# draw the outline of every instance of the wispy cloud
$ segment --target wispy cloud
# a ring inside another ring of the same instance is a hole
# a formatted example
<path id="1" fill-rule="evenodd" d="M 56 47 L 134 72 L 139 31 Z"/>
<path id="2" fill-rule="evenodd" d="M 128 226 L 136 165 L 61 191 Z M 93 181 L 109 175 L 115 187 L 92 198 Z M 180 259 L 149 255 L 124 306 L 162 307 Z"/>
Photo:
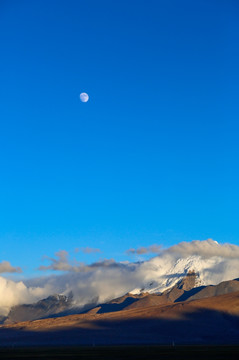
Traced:
<path id="1" fill-rule="evenodd" d="M 52 270 L 57 271 L 78 271 L 79 269 L 83 264 L 84 263 L 77 262 L 75 259 L 74 263 L 69 261 L 69 253 L 65 250 L 61 250 L 55 253 L 56 258 L 53 258 L 46 256 L 43 257 L 47 260 L 50 261 L 50 264 L 46 266 L 44 265 L 40 266 L 38 269 L 42 271 Z"/>
<path id="2" fill-rule="evenodd" d="M 52 258 L 44 255 L 44 259 L 50 261 L 50 264 L 46 266 L 43 265 L 38 268 L 38 270 L 43 271 L 52 270 L 56 271 L 75 272 L 87 272 L 100 267 L 108 267 L 106 268 L 120 266 L 121 263 L 117 263 L 114 259 L 106 259 L 87 265 L 83 262 L 80 262 L 74 259 L 75 260 L 70 260 L 69 258 L 69 254 L 66 250 L 61 250 L 55 253 L 56 258 Z"/>
<path id="3" fill-rule="evenodd" d="M 76 248 L 75 251 L 77 253 L 81 251 L 86 254 L 99 253 L 101 253 L 101 250 L 98 248 L 87 247 L 83 247 L 81 248 Z"/>
<path id="4" fill-rule="evenodd" d="M 100 253 L 101 251 L 101 250 L 97 248 L 86 247 L 82 249 L 83 253 L 89 254 L 94 253 Z"/>
<path id="5" fill-rule="evenodd" d="M 147 247 L 140 247 L 136 249 L 135 248 L 131 248 L 126 251 L 127 254 L 130 255 L 140 255 L 152 253 L 158 254 L 160 251 L 162 246 L 155 244 Z"/>

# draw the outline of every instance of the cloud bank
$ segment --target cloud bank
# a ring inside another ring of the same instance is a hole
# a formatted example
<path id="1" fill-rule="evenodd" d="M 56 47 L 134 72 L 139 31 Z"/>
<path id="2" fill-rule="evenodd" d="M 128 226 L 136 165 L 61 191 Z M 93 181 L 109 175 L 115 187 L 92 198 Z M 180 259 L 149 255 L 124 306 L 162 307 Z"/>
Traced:
<path id="1" fill-rule="evenodd" d="M 42 298 L 51 293 L 52 289 L 48 287 L 50 286 L 46 283 L 44 287 L 32 287 L 28 286 L 21 281 L 17 282 L 0 277 L 0 315 L 7 315 L 11 307 L 20 304 L 27 303 L 31 303 L 41 299 Z"/>
<path id="2" fill-rule="evenodd" d="M 101 303 L 119 296 L 123 295 L 128 292 L 137 292 L 141 290 L 152 292 L 161 292 L 172 286 L 184 276 L 189 270 L 193 270 L 199 273 L 200 279 L 202 285 L 216 284 L 222 281 L 239 278 L 239 247 L 231 244 L 223 244 L 222 246 L 210 239 L 202 241 L 183 242 L 173 246 L 161 252 L 156 256 L 147 261 L 137 262 L 117 262 L 112 259 L 100 261 L 88 265 L 69 259 L 69 253 L 63 250 L 57 253 L 55 258 L 45 258 L 50 264 L 39 268 L 42 270 L 54 270 L 56 275 L 44 276 L 24 281 L 16 282 L 0 277 L 0 314 L 6 315 L 13 305 L 25 303 L 31 303 L 55 293 L 68 295 L 71 290 L 73 292 L 75 305 L 80 306 L 91 303 Z"/>

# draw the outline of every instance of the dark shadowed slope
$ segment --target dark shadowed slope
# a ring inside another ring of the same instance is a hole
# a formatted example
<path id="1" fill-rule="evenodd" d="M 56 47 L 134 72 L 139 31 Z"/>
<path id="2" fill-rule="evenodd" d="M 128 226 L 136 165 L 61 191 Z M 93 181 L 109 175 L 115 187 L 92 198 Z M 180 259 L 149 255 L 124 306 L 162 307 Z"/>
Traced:
<path id="1" fill-rule="evenodd" d="M 203 299 L 160 306 L 152 306 L 143 308 L 124 310 L 111 313 L 99 314 L 81 314 L 58 318 L 52 318 L 21 323 L 0 327 L 0 338 L 1 346 L 12 343 L 24 345 L 44 344 L 48 345 L 53 344 L 59 345 L 88 344 L 169 344 L 173 342 L 179 344 L 239 344 L 239 292 L 234 292 L 229 294 Z"/>
<path id="2" fill-rule="evenodd" d="M 238 279 L 234 279 L 236 280 L 224 281 L 217 285 L 213 285 L 200 288 L 201 289 L 194 294 L 192 292 L 192 295 L 189 293 L 190 296 L 186 299 L 189 300 L 193 300 L 205 298 L 215 296 L 226 294 L 234 292 L 239 291 L 239 283 Z M 177 299 L 180 301 L 185 300 L 181 298 L 182 299 Z"/>
<path id="3" fill-rule="evenodd" d="M 95 311 L 95 312 L 102 313 L 106 312 L 142 308 L 151 306 L 162 305 L 185 301 L 189 301 L 199 299 L 207 298 L 239 291 L 239 283 L 238 279 L 223 282 L 217 285 L 201 286 L 195 288 L 196 277 L 196 273 L 190 273 L 176 285 L 161 294 L 151 294 L 145 293 L 140 296 L 129 294 L 119 299 L 124 299 L 124 301 L 120 302 L 120 305 L 115 303 L 114 304 L 114 300 L 107 304 L 99 305 Z"/>
<path id="4" fill-rule="evenodd" d="M 197 276 L 195 272 L 190 272 L 174 286 L 161 294 L 154 294 L 142 293 L 138 295 L 129 293 L 119 298 L 113 300 L 105 304 L 97 305 L 97 313 L 103 313 L 130 309 L 146 307 L 151 306 L 161 305 L 174 302 L 177 299 L 184 294 L 185 290 L 192 289 L 195 285 Z"/>
<path id="5" fill-rule="evenodd" d="M 195 287 L 197 279 L 197 274 L 191 271 L 186 277 L 179 281 L 176 285 L 160 294 L 150 294 L 146 293 L 136 294 L 132 294 L 128 293 L 123 296 L 100 305 L 88 304 L 83 308 L 74 307 L 73 299 L 71 293 L 69 296 L 59 295 L 54 295 L 33 304 L 26 304 L 13 307 L 7 317 L 2 319 L 5 324 L 9 324 L 22 321 L 33 320 L 51 317 L 82 313 L 87 311 L 91 314 L 99 314 L 124 310 L 137 309 L 153 306 L 158 306 L 178 302 L 187 301 L 205 298 L 229 293 L 239 291 L 239 283 L 238 279 L 229 281 L 225 281 L 217 285 Z"/>

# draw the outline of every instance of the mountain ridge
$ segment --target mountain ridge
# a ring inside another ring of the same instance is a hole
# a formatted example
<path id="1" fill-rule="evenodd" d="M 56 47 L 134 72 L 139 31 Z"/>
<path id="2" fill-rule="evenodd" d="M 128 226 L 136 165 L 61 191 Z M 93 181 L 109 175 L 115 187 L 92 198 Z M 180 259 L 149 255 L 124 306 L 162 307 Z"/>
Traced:
<path id="1" fill-rule="evenodd" d="M 234 344 L 238 343 L 239 330 L 239 291 L 235 292 L 202 299 L 147 307 L 100 314 L 85 313 L 53 318 L 22 322 L 14 324 L 0 326 L 0 345 L 11 343 L 29 345 L 86 344 L 90 345 L 95 344 L 99 345 L 120 344 L 172 344 L 172 342 L 178 344 Z"/>
<path id="2" fill-rule="evenodd" d="M 159 259 L 156 257 L 150 260 L 146 265 L 153 269 L 151 280 L 149 279 L 143 288 L 139 289 L 133 289 L 117 298 L 112 297 L 107 301 L 99 302 L 99 297 L 95 297 L 82 304 L 73 293 L 66 295 L 55 294 L 34 303 L 17 305 L 11 308 L 7 316 L 1 317 L 1 323 L 13 323 L 28 320 L 35 320 L 43 318 L 61 316 L 85 312 L 98 313 L 103 313 L 147 307 L 197 299 L 229 293 L 239 290 L 239 283 L 238 279 L 223 281 L 213 285 L 209 284 L 209 280 L 205 278 L 205 266 L 212 267 L 218 264 L 221 260 L 217 258 L 209 259 L 202 259 L 198 256 L 193 255 L 186 258 L 180 258 L 173 264 L 165 262 L 164 267 L 158 264 Z"/>
<path id="3" fill-rule="evenodd" d="M 32 321 L 40 319 L 58 317 L 62 317 L 73 314 L 87 313 L 90 314 L 101 314 L 113 312 L 118 312 L 124 310 L 141 309 L 153 306 L 162 306 L 179 302 L 186 302 L 194 300 L 199 300 L 204 298 L 213 297 L 237 291 L 239 291 L 239 279 L 236 279 L 222 282 L 217 285 L 202 286 L 196 287 L 198 274 L 191 270 L 184 278 L 179 280 L 177 284 L 170 288 L 159 294 L 155 293 L 146 293 L 134 294 L 128 293 L 122 296 L 101 304 L 94 303 L 88 304 L 80 308 L 75 306 L 73 299 L 73 295 L 71 292 L 68 296 L 55 294 L 32 304 L 25 304 L 16 306 L 11 309 L 7 317 L 3 318 L 2 324 L 12 324 L 24 321 Z"/>

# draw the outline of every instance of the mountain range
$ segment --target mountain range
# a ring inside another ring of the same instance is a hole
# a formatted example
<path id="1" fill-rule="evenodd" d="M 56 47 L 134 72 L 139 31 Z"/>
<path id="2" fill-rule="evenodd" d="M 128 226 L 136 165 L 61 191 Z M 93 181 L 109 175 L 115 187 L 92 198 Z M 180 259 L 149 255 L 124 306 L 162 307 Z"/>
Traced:
<path id="1" fill-rule="evenodd" d="M 140 289 L 135 288 L 119 297 L 113 298 L 101 303 L 96 298 L 82 306 L 78 305 L 73 293 L 63 294 L 54 294 L 31 304 L 23 304 L 12 307 L 7 316 L 1 318 L 0 333 L 0 345 L 13 342 L 23 345 L 46 344 L 128 344 L 167 344 L 176 342 L 181 344 L 196 343 L 202 344 L 213 343 L 237 344 L 239 337 L 239 279 L 222 281 L 217 284 L 206 284 L 199 267 L 192 263 L 192 256 L 190 259 L 178 261 L 173 270 L 167 272 L 167 276 L 159 275 L 163 281 L 160 285 L 159 278 L 151 279 Z"/>
<path id="2" fill-rule="evenodd" d="M 17 345 L 70 345 L 83 344 L 87 345 L 98 344 L 181 344 L 238 344 L 239 332 L 239 290 L 235 291 L 239 286 L 239 280 L 233 280 L 221 283 L 215 286 L 208 286 L 189 289 L 188 284 L 195 275 L 190 274 L 181 283 L 160 295 L 154 294 L 128 294 L 79 314 L 49 317 L 40 320 L 19 322 L 1 325 L 0 330 L 0 345 L 9 345 L 13 343 Z M 40 304 L 52 301 L 56 303 L 62 301 L 54 297 L 35 304 L 35 308 L 39 308 Z M 183 295 L 185 299 L 181 301 Z"/>

